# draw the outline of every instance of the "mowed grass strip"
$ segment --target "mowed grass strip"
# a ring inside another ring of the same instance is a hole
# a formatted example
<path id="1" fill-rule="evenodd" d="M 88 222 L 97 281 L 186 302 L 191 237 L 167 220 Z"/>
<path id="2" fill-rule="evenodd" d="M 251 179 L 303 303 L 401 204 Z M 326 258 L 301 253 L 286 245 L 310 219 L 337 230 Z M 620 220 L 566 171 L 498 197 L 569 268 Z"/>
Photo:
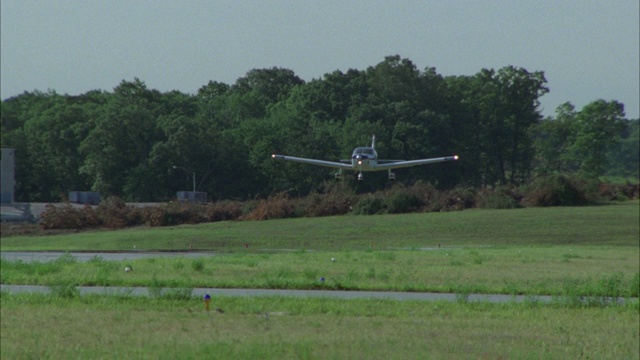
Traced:
<path id="1" fill-rule="evenodd" d="M 184 300 L 150 299 L 144 298 L 88 297 L 65 299 L 42 295 L 14 295 L 2 294 L 0 311 L 2 344 L 0 358 L 15 359 L 111 358 L 130 359 L 218 358 L 225 359 L 338 358 L 398 358 L 405 359 L 496 358 L 567 359 L 579 358 L 610 359 L 637 359 L 639 355 L 638 306 L 575 309 L 531 304 L 434 303 L 356 300 L 273 298 L 244 298 L 224 297 L 212 299 L 211 312 L 207 313 L 200 299 Z"/>
<path id="2" fill-rule="evenodd" d="M 458 212 L 368 216 L 346 216 L 255 221 L 224 222 L 161 228 L 144 227 L 114 231 L 100 231 L 51 236 L 27 237 L 3 237 L 0 241 L 2 251 L 21 250 L 102 251 L 125 250 L 182 250 L 195 249 L 228 252 L 285 249 L 340 250 L 476 246 L 537 245 L 586 245 L 639 246 L 640 226 L 638 220 L 640 216 L 638 200 L 613 205 L 584 207 L 532 208 L 509 210 L 470 210 Z"/>
<path id="3" fill-rule="evenodd" d="M 87 262 L 78 262 L 68 254 L 53 262 L 29 263 L 1 260 L 0 277 L 3 284 L 21 284 L 48 285 L 67 284 L 91 286 L 138 286 L 176 288 L 264 288 L 287 289 L 329 289 L 513 294 L 537 295 L 638 297 L 640 285 L 640 250 L 636 247 L 614 246 L 565 246 L 474 248 L 442 248 L 435 250 L 400 250 L 322 251 L 268 254 L 238 253 L 218 255 L 200 258 L 150 258 L 133 261 L 104 261 L 99 256 Z M 131 266 L 134 271 L 124 272 L 125 266 Z"/>

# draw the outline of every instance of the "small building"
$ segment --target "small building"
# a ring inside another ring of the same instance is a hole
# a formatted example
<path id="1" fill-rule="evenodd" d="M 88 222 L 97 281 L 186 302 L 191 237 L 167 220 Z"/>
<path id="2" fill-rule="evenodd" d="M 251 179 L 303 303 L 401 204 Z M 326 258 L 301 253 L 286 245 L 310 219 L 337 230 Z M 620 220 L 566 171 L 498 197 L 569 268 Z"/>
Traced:
<path id="1" fill-rule="evenodd" d="M 205 192 L 182 191 L 181 191 L 176 192 L 177 200 L 180 201 L 187 201 L 197 203 L 205 203 L 207 200 L 207 193 Z"/>
<path id="2" fill-rule="evenodd" d="M 83 204 L 94 205 L 99 205 L 101 199 L 99 192 L 76 191 L 69 191 L 69 203 Z"/>
<path id="3" fill-rule="evenodd" d="M 1 161 L 0 176 L 0 198 L 1 203 L 13 203 L 14 201 L 16 183 L 15 178 L 15 148 L 1 148 Z"/>

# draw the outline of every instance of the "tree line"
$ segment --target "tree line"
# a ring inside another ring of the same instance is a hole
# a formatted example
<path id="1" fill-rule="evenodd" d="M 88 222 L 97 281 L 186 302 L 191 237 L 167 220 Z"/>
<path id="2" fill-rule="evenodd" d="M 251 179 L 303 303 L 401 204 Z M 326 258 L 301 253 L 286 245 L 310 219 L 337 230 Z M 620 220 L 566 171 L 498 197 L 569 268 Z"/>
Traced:
<path id="1" fill-rule="evenodd" d="M 441 76 L 434 68 L 418 69 L 410 60 L 396 55 L 364 70 L 335 71 L 306 83 L 290 70 L 277 67 L 251 70 L 231 85 L 211 80 L 194 94 L 149 89 L 142 80 L 123 81 L 111 92 L 95 90 L 77 96 L 61 95 L 52 90 L 27 92 L 1 102 L 1 146 L 16 148 L 16 196 L 19 201 L 58 201 L 70 191 L 99 191 L 103 196 L 116 195 L 128 201 L 164 201 L 173 198 L 177 190 L 195 190 L 207 192 L 211 200 L 257 198 L 284 190 L 301 196 L 323 188 L 324 182 L 331 179 L 330 169 L 271 160 L 272 153 L 331 160 L 348 159 L 354 147 L 368 145 L 372 134 L 376 134 L 376 149 L 382 158 L 405 159 L 459 155 L 460 161 L 398 170 L 399 181 L 423 180 L 441 188 L 468 186 L 522 185 L 534 177 L 561 172 L 594 178 L 605 174 L 638 177 L 638 120 L 625 120 L 624 105 L 616 101 L 596 100 L 578 111 L 570 102 L 559 106 L 554 117 L 542 117 L 539 98 L 548 92 L 544 72 L 509 66 L 497 70 L 484 69 L 472 76 Z M 358 189 L 368 192 L 386 186 L 386 174 L 371 173 Z"/>

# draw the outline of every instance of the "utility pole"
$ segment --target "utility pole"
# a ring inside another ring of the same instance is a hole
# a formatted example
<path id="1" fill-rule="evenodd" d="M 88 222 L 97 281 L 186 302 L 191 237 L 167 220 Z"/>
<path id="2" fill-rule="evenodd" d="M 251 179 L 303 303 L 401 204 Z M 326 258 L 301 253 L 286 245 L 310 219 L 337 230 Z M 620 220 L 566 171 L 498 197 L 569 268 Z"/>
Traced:
<path id="1" fill-rule="evenodd" d="M 196 172 L 194 171 L 192 171 L 184 167 L 173 165 L 172 167 L 173 169 L 177 169 L 179 168 L 192 173 L 193 191 L 194 192 L 196 192 Z"/>

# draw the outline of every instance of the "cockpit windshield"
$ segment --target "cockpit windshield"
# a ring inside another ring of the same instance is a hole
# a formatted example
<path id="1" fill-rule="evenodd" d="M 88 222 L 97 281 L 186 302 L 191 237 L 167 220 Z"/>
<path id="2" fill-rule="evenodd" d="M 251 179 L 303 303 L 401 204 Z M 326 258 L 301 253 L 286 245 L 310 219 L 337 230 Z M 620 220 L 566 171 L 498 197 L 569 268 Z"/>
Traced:
<path id="1" fill-rule="evenodd" d="M 367 147 L 365 147 L 355 148 L 354 153 L 356 155 L 363 155 L 361 154 L 370 155 L 375 155 L 375 152 L 373 148 Z"/>

